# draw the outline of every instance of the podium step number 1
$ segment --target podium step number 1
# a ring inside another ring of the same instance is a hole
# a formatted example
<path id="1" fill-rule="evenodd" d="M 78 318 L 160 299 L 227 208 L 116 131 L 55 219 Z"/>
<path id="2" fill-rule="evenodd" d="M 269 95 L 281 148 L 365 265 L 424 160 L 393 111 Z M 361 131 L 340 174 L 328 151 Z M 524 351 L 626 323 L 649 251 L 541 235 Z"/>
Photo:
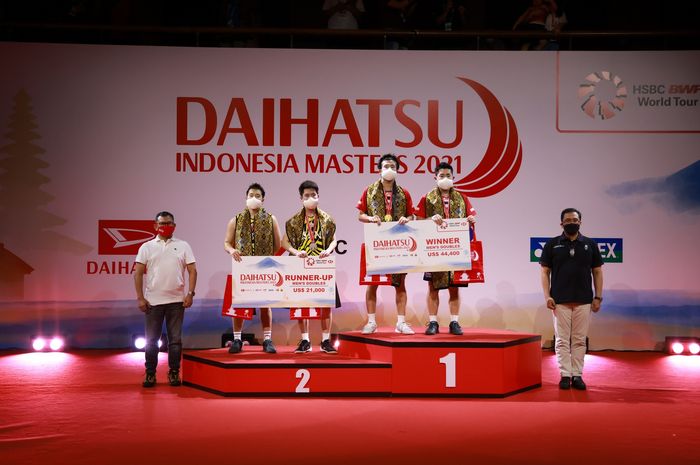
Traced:
<path id="1" fill-rule="evenodd" d="M 452 352 L 439 359 L 440 363 L 445 365 L 445 388 L 452 388 L 456 387 L 456 353 Z"/>

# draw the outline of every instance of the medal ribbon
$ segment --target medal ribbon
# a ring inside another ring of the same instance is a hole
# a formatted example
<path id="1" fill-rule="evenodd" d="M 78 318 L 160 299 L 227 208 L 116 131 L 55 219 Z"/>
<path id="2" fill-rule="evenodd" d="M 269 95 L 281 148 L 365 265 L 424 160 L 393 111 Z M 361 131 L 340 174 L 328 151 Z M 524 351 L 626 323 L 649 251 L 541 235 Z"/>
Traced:
<path id="1" fill-rule="evenodd" d="M 309 222 L 309 217 L 305 215 L 305 222 L 307 229 L 308 235 L 310 240 L 310 244 L 314 244 L 314 249 L 315 247 L 315 228 L 313 227 L 314 223 L 314 221 Z M 315 216 L 312 218 L 314 219 L 317 217 Z"/>
<path id="2" fill-rule="evenodd" d="M 444 215 L 443 216 L 444 219 L 450 218 L 450 198 L 449 194 L 447 195 L 442 195 L 443 211 Z"/>
<path id="3" fill-rule="evenodd" d="M 385 191 L 384 193 L 385 205 L 385 217 L 387 216 L 392 217 L 393 215 L 393 205 L 392 201 L 393 193 L 390 191 Z"/>

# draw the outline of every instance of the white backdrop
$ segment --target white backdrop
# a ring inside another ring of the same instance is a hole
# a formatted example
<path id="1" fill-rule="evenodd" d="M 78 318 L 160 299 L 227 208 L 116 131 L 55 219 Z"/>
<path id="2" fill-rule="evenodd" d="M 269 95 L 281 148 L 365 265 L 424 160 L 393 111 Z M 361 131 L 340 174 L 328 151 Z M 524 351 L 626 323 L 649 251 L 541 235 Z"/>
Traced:
<path id="1" fill-rule="evenodd" d="M 492 176 L 517 175 L 504 189 L 471 199 L 478 212 L 477 234 L 484 243 L 487 282 L 462 290 L 462 325 L 532 331 L 551 337 L 551 321 L 542 301 L 538 265 L 530 261 L 529 238 L 558 235 L 560 210 L 571 205 L 583 211 L 583 233 L 592 237 L 624 239 L 624 260 L 604 265 L 606 300 L 590 331 L 593 348 L 653 349 L 665 335 L 698 334 L 700 305 L 697 235 L 699 214 L 700 52 L 455 52 L 156 48 L 2 43 L 0 49 L 4 72 L 0 76 L 0 190 L 0 243 L 35 271 L 23 276 L 22 298 L 6 293 L 0 306 L 3 346 L 20 345 L 26 332 L 58 328 L 85 346 L 119 346 L 140 326 L 129 267 L 134 255 L 104 255 L 98 249 L 98 220 L 150 220 L 158 210 L 170 210 L 176 215 L 177 236 L 192 244 L 199 272 L 198 303 L 188 316 L 188 346 L 215 346 L 229 322 L 218 315 L 230 258 L 222 251 L 226 222 L 244 207 L 245 186 L 259 181 L 267 192 L 265 206 L 282 224 L 301 206 L 296 187 L 307 178 L 320 184 L 320 206 L 336 218 L 342 254 L 338 256 L 338 283 L 344 306 L 336 315 L 334 330 L 356 329 L 364 322 L 364 289 L 356 284 L 362 229 L 354 206 L 366 185 L 379 178 L 370 168 L 371 156 L 395 151 L 407 166 L 397 179 L 417 200 L 434 185 L 425 163 L 450 158 L 464 179 L 485 159 L 491 136 L 494 144 L 520 141 L 523 157 L 517 172 L 511 162 L 516 152 L 505 150 L 503 166 L 492 169 Z M 420 275 L 410 275 L 408 314 L 413 325 L 426 324 L 425 287 Z M 276 316 L 275 339 L 295 343 L 296 330 L 283 311 Z M 379 314 L 381 323 L 394 324 L 393 291 L 381 290 Z M 607 119 L 592 118 L 580 108 L 591 93 L 605 105 Z M 504 107 L 513 119 L 509 133 L 499 133 L 493 124 L 505 118 Z M 220 167 L 184 162 L 204 153 L 203 159 L 219 158 Z M 19 273 L 15 262 L 4 260 L 4 273 Z M 229 164 L 238 155 L 259 165 Z M 323 158 L 325 170 L 309 169 Z M 3 285 L 18 289 L 7 277 Z"/>

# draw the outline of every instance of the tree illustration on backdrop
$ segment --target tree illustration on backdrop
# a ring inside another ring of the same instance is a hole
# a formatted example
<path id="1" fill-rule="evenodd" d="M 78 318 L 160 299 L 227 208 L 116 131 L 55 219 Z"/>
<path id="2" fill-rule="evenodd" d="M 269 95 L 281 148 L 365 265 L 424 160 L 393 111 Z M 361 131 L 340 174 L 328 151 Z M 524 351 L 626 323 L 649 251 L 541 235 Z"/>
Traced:
<path id="1" fill-rule="evenodd" d="M 41 156 L 46 151 L 34 142 L 40 138 L 29 94 L 24 90 L 20 90 L 15 96 L 13 109 L 8 126 L 9 130 L 4 136 L 11 142 L 0 147 L 0 225 L 0 240 L 10 245 L 22 248 L 29 247 L 33 249 L 58 249 L 77 254 L 87 253 L 93 247 L 52 230 L 68 221 L 50 212 L 47 207 L 56 198 L 41 188 L 52 180 L 41 172 L 50 166 Z"/>

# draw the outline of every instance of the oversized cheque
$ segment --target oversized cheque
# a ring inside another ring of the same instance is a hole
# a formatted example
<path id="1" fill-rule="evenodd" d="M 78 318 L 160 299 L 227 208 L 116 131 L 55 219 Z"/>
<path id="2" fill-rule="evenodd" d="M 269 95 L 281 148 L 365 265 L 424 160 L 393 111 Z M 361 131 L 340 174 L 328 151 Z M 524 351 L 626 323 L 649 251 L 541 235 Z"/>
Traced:
<path id="1" fill-rule="evenodd" d="M 266 257 L 244 256 L 241 262 L 232 261 L 232 308 L 263 307 L 281 308 L 298 307 L 335 307 L 335 257 L 331 256 L 321 259 L 317 257 L 302 258 L 291 256 Z"/>
<path id="2" fill-rule="evenodd" d="M 469 234 L 469 222 L 464 218 L 444 220 L 439 226 L 431 220 L 412 221 L 403 225 L 396 222 L 389 222 L 378 225 L 370 223 L 364 225 L 364 233 L 366 252 L 367 274 L 372 275 L 380 274 L 466 270 L 471 268 Z"/>

